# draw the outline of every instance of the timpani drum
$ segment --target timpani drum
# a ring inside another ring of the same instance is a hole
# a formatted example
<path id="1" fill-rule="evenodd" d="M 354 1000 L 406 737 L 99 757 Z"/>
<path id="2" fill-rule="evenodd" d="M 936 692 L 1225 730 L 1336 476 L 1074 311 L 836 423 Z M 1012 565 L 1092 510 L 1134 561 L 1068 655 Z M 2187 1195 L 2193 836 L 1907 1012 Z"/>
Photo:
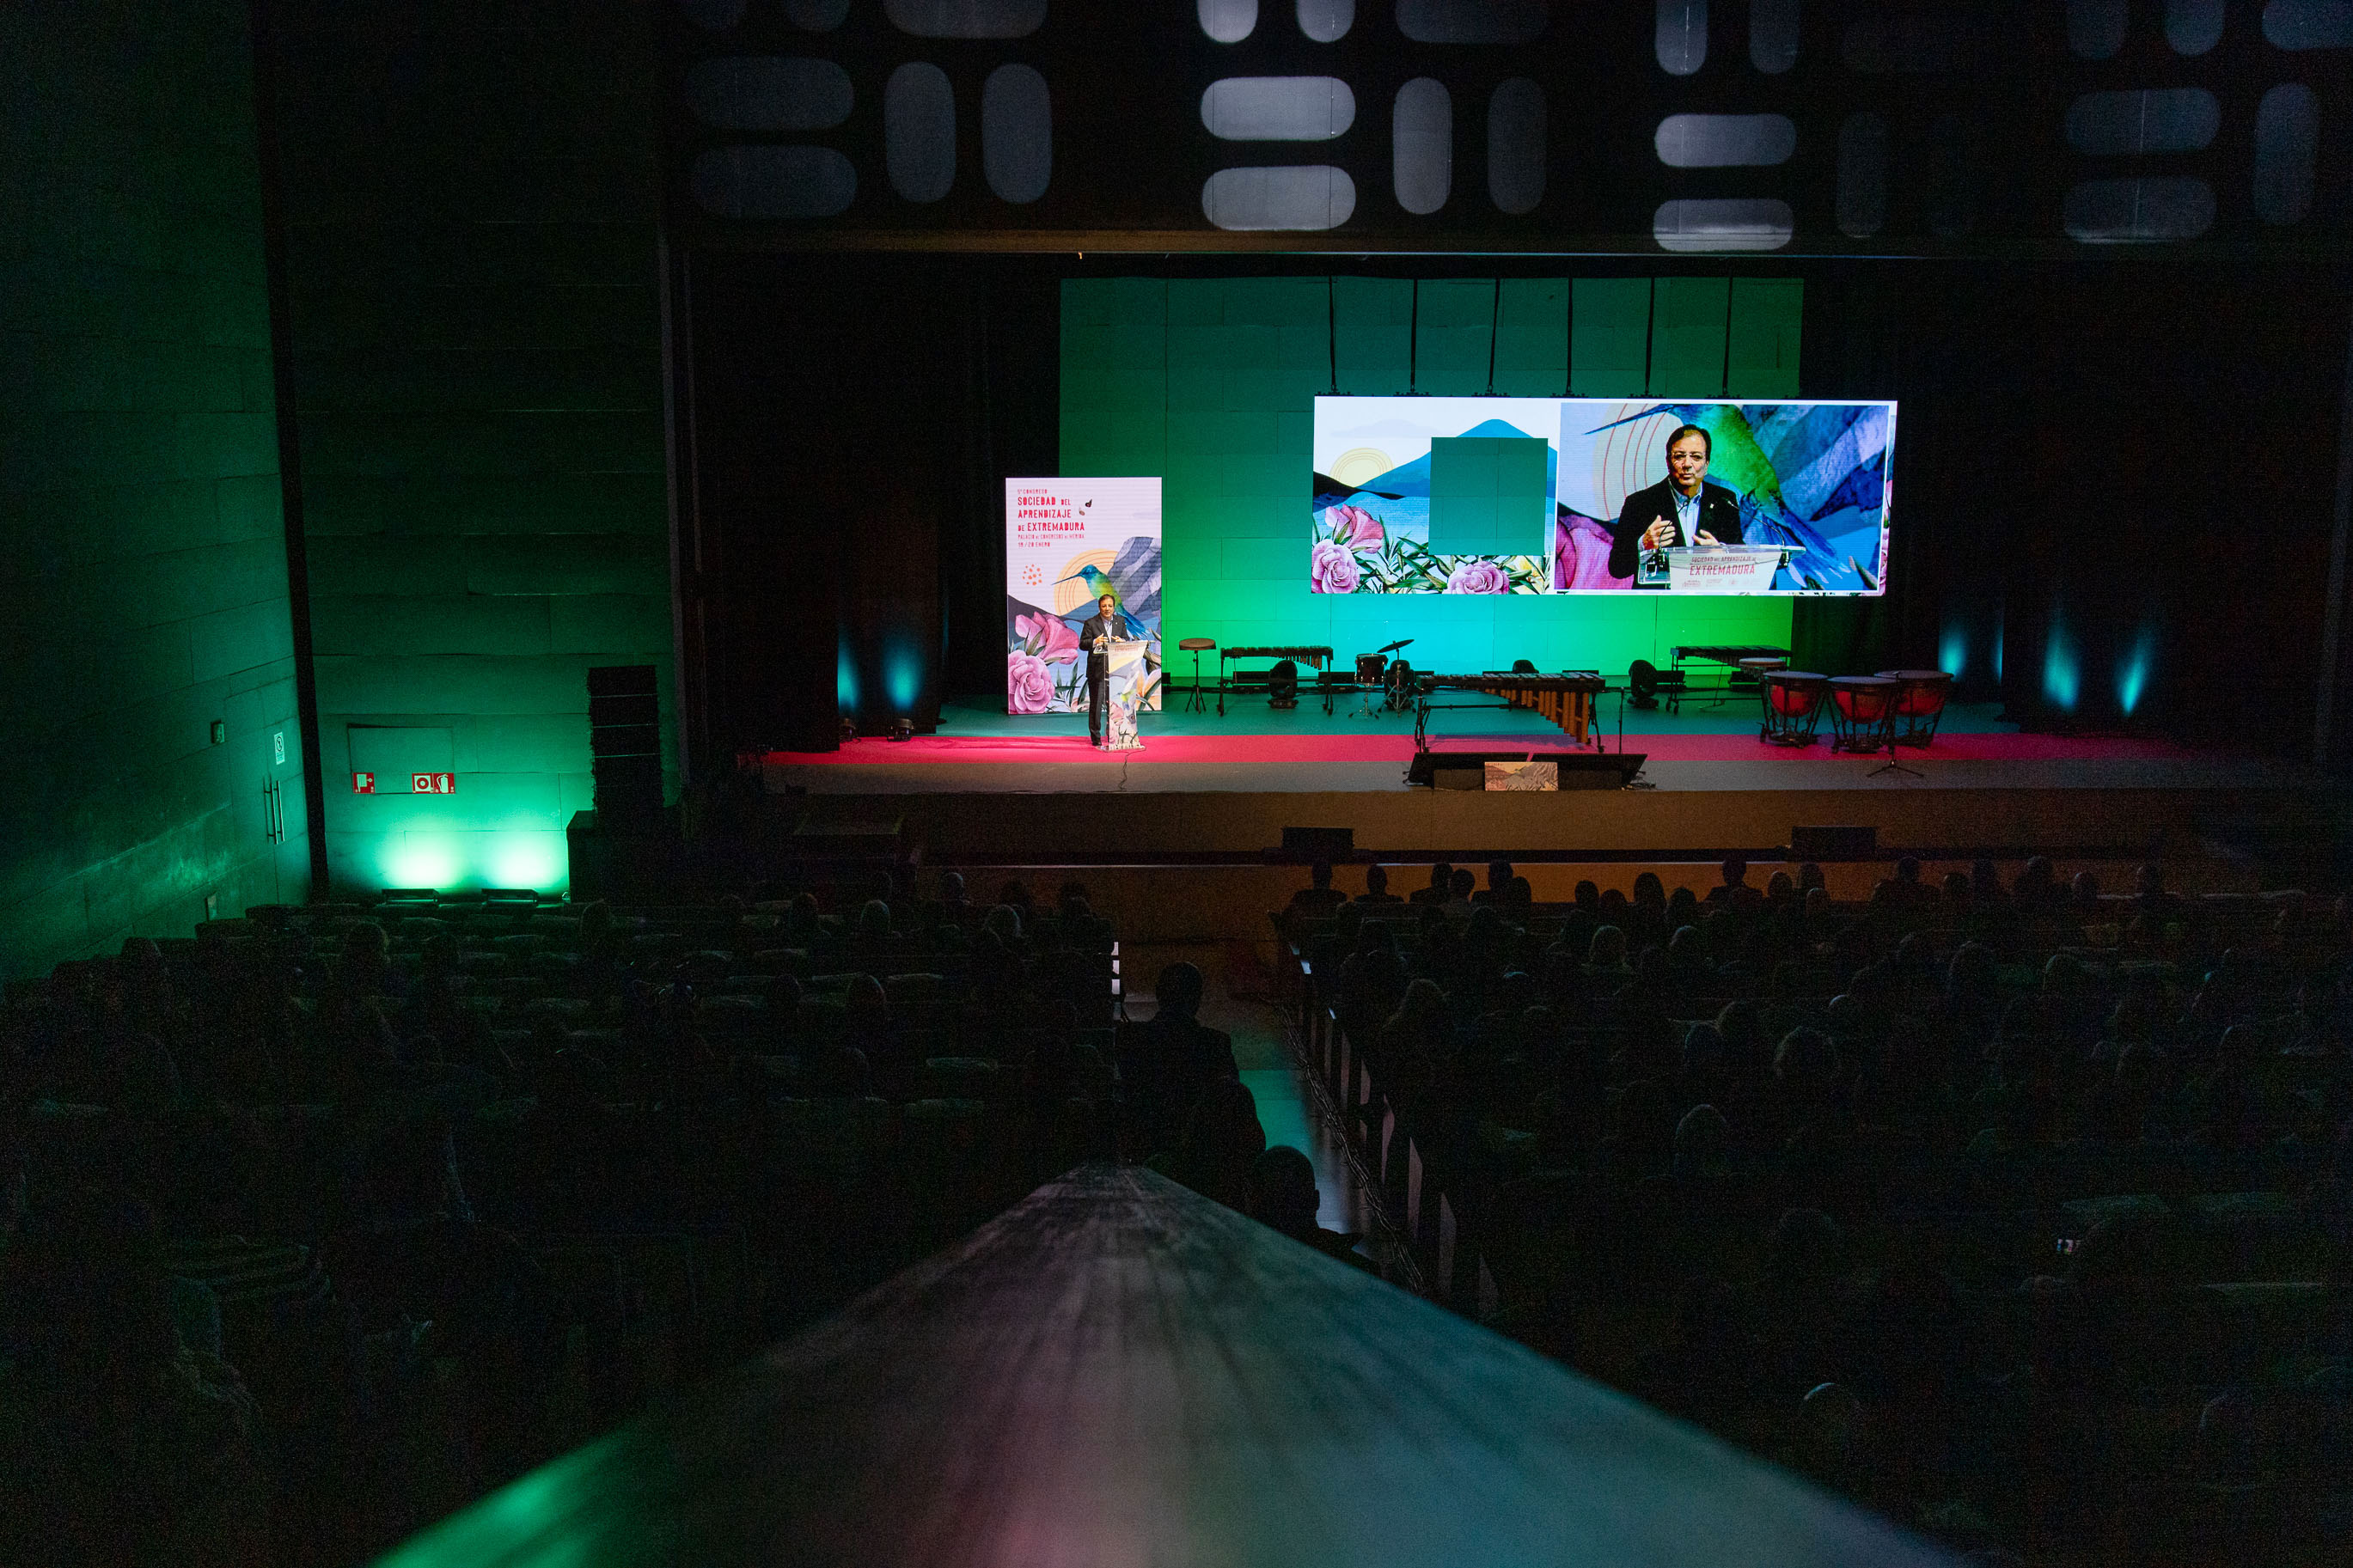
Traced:
<path id="1" fill-rule="evenodd" d="M 1884 670 L 1878 674 L 1899 682 L 1893 717 L 1893 742 L 1899 744 L 1926 748 L 1933 742 L 1950 694 L 1954 678 L 1950 673 L 1938 670 Z"/>
<path id="2" fill-rule="evenodd" d="M 1832 750 L 1866 752 L 1886 749 L 1890 743 L 1890 730 L 1900 683 L 1893 679 L 1878 676 L 1834 677 L 1828 681 L 1833 732 Z"/>
<path id="3" fill-rule="evenodd" d="M 1767 743 L 1795 747 L 1810 746 L 1817 738 L 1820 717 L 1831 685 L 1827 678 L 1818 673 L 1778 668 L 1763 672 L 1760 682 L 1763 714 L 1759 739 Z"/>

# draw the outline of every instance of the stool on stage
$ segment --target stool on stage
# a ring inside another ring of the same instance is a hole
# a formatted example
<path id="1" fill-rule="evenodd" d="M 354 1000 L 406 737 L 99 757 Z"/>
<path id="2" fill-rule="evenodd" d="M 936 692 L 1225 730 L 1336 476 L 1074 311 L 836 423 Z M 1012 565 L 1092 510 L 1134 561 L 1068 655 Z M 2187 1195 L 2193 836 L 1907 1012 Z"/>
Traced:
<path id="1" fill-rule="evenodd" d="M 1878 672 L 1881 677 L 1897 681 L 1899 687 L 1892 716 L 1895 726 L 1892 738 L 1894 743 L 1925 748 L 1932 744 L 1950 694 L 1954 676 L 1939 670 L 1886 670 Z"/>
<path id="2" fill-rule="evenodd" d="M 1193 653 L 1195 659 L 1195 679 L 1187 709 L 1194 711 L 1205 711 L 1207 706 L 1200 689 L 1200 656 L 1203 652 L 1213 650 L 1218 647 L 1215 639 L 1201 637 L 1183 638 L 1177 646 L 1180 650 Z"/>
<path id="3" fill-rule="evenodd" d="M 1833 729 L 1832 752 L 1871 752 L 1887 749 L 1899 683 L 1892 679 L 1875 676 L 1836 677 L 1828 680 Z"/>
<path id="4" fill-rule="evenodd" d="M 1792 747 L 1810 746 L 1817 738 L 1820 717 L 1830 688 L 1829 679 L 1819 673 L 1776 668 L 1763 672 L 1761 679 L 1763 717 L 1759 739 L 1767 743 Z"/>

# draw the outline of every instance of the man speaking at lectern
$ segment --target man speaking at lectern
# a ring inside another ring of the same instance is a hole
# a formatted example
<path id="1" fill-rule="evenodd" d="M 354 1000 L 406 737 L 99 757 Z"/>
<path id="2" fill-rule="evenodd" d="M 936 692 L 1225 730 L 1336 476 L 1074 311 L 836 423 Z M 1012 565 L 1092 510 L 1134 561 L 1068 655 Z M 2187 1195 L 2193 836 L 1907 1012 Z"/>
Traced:
<path id="1" fill-rule="evenodd" d="M 1610 576 L 1623 578 L 1634 575 L 1641 552 L 1682 546 L 1741 543 L 1743 537 L 1738 503 L 1730 489 L 1704 481 L 1712 454 L 1712 440 L 1705 429 L 1688 424 L 1676 427 L 1667 442 L 1668 477 L 1660 483 L 1628 495 L 1614 529 L 1608 567 Z"/>
<path id="2" fill-rule="evenodd" d="M 1090 737 L 1092 742 L 1099 747 L 1104 742 L 1109 709 L 1108 683 L 1109 670 L 1108 641 L 1118 637 L 1116 599 L 1113 594 L 1102 594 L 1097 602 L 1097 615 L 1082 623 L 1080 632 L 1080 645 L 1086 650 Z"/>

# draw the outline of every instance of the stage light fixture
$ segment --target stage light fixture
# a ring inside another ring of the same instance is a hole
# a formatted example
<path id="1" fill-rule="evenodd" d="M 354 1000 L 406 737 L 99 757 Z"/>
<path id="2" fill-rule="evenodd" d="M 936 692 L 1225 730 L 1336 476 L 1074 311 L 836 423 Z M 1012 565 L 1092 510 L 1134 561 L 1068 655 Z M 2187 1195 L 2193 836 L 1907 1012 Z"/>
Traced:
<path id="1" fill-rule="evenodd" d="M 844 716 L 839 721 L 839 740 L 844 745 L 859 739 L 859 732 L 854 720 Z"/>
<path id="2" fill-rule="evenodd" d="M 1271 709 L 1289 710 L 1297 708 L 1298 668 L 1293 660 L 1284 659 L 1276 663 L 1268 673 L 1268 688 Z"/>
<path id="3" fill-rule="evenodd" d="M 902 742 L 909 741 L 913 737 L 915 731 L 911 720 L 902 717 L 894 721 L 887 739 L 892 742 Z"/>
<path id="4" fill-rule="evenodd" d="M 1655 709 L 1660 705 L 1657 694 L 1659 671 L 1650 660 L 1637 659 L 1629 667 L 1629 701 L 1636 709 L 1647 710 Z"/>
<path id="5" fill-rule="evenodd" d="M 1646 711 L 1660 707 L 1660 693 L 1663 690 L 1678 700 L 1684 690 L 1686 683 L 1684 672 L 1679 669 L 1662 670 L 1649 660 L 1636 659 L 1630 667 L 1628 674 L 1628 700 L 1630 706 Z"/>

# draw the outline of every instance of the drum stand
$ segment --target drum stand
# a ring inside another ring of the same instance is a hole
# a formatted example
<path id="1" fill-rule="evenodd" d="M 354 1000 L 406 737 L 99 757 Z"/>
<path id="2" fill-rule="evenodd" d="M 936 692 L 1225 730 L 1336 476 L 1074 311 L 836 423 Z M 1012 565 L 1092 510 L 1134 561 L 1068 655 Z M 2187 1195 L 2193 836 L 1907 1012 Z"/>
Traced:
<path id="1" fill-rule="evenodd" d="M 1925 773 L 1904 765 L 1898 760 L 1895 747 L 1893 706 L 1881 734 L 1889 760 L 1879 767 L 1873 770 L 1865 776 L 1874 778 L 1883 773 L 1894 772 L 1918 779 L 1925 779 Z"/>

